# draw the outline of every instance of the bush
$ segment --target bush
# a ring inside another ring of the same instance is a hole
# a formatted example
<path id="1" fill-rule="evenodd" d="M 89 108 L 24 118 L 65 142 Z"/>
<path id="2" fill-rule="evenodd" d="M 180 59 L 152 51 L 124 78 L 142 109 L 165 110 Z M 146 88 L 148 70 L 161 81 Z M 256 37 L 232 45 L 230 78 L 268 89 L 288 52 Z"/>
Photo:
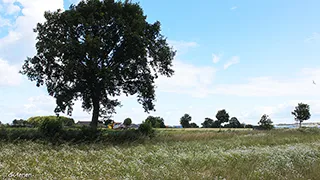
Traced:
<path id="1" fill-rule="evenodd" d="M 58 116 L 35 116 L 37 117 L 32 117 L 27 120 L 27 122 L 36 127 L 39 127 L 44 119 L 49 119 L 53 121 L 57 120 L 61 121 L 61 122 L 63 126 L 73 126 L 75 123 L 73 119 L 71 118 L 66 117 L 62 116 L 56 117 Z"/>
<path id="2" fill-rule="evenodd" d="M 35 128 L 14 128 L 4 127 L 0 127 L 0 140 L 14 141 L 17 140 L 34 140 L 41 139 L 42 137 L 41 133 Z"/>
<path id="3" fill-rule="evenodd" d="M 138 130 L 140 133 L 146 136 L 152 137 L 156 134 L 155 133 L 154 129 L 153 129 L 151 124 L 147 122 L 143 122 L 139 127 Z"/>
<path id="4" fill-rule="evenodd" d="M 39 127 L 39 131 L 45 136 L 48 137 L 52 137 L 56 136 L 57 133 L 61 132 L 62 128 L 62 121 L 61 121 L 56 118 L 55 119 L 48 117 L 46 117 L 42 119 Z"/>

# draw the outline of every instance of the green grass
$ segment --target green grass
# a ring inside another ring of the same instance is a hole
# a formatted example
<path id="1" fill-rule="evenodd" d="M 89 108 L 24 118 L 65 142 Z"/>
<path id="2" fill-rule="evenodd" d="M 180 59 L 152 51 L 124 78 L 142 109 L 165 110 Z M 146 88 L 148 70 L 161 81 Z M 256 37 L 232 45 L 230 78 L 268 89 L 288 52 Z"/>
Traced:
<path id="1" fill-rule="evenodd" d="M 64 144 L 57 146 L 26 141 L 16 143 L 0 142 L 0 179 L 4 179 L 13 174 L 31 174 L 30 179 L 170 179 L 174 180 L 179 179 L 279 179 L 318 179 L 320 175 L 320 131 L 316 129 L 302 129 L 298 130 L 249 131 L 228 131 L 222 132 L 197 130 L 191 131 L 157 131 L 156 137 L 149 141 L 119 145 L 91 144 Z"/>

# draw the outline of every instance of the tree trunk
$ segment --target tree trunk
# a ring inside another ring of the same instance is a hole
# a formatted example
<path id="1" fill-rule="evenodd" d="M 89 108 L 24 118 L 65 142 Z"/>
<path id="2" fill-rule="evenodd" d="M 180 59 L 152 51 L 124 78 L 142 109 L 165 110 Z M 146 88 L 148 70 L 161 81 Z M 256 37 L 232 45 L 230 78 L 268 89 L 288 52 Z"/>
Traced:
<path id="1" fill-rule="evenodd" d="M 97 130 L 98 123 L 99 113 L 100 106 L 99 104 L 99 100 L 93 100 L 93 112 L 92 116 L 91 127 L 93 130 Z"/>
<path id="2" fill-rule="evenodd" d="M 302 121 L 299 121 L 299 128 L 301 128 Z"/>

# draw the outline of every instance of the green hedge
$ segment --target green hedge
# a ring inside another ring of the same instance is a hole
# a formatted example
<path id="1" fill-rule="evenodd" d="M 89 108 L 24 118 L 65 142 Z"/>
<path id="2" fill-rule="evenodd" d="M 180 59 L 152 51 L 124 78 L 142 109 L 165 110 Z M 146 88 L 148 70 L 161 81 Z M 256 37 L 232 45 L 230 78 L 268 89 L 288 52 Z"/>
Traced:
<path id="1" fill-rule="evenodd" d="M 27 120 L 28 122 L 29 123 L 36 127 L 39 127 L 42 121 L 47 120 L 51 121 L 55 121 L 57 120 L 61 121 L 62 125 L 65 126 L 71 126 L 75 125 L 74 119 L 62 116 L 56 117 L 58 116 L 34 116 L 36 117 L 32 117 Z"/>
<path id="2" fill-rule="evenodd" d="M 98 142 L 115 144 L 130 143 L 139 141 L 143 141 L 152 137 L 139 130 L 135 130 L 131 129 L 127 130 L 117 130 L 101 129 L 94 131 L 88 127 L 74 128 L 76 127 L 64 128 L 58 131 L 51 131 L 48 136 L 48 132 L 44 131 L 39 128 L 26 128 L 4 127 L 0 127 L 0 141 L 9 141 L 9 142 L 21 140 L 42 141 L 57 143 L 69 142 L 74 143 L 93 143 Z"/>

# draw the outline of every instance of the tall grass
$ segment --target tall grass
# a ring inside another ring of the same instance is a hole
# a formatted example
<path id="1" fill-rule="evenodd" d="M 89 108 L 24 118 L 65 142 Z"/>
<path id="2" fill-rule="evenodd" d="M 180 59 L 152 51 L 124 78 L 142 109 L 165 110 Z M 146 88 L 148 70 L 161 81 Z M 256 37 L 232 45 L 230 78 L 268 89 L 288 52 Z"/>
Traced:
<path id="1" fill-rule="evenodd" d="M 122 145 L 88 144 L 64 144 L 57 146 L 32 142 L 24 142 L 14 143 L 0 142 L 0 179 L 7 178 L 10 174 L 31 174 L 31 179 L 242 179 L 318 179 L 320 175 L 320 131 L 306 129 L 302 130 L 288 130 L 229 132 L 208 132 L 194 131 L 187 133 L 158 131 L 156 136 L 152 141 Z"/>

